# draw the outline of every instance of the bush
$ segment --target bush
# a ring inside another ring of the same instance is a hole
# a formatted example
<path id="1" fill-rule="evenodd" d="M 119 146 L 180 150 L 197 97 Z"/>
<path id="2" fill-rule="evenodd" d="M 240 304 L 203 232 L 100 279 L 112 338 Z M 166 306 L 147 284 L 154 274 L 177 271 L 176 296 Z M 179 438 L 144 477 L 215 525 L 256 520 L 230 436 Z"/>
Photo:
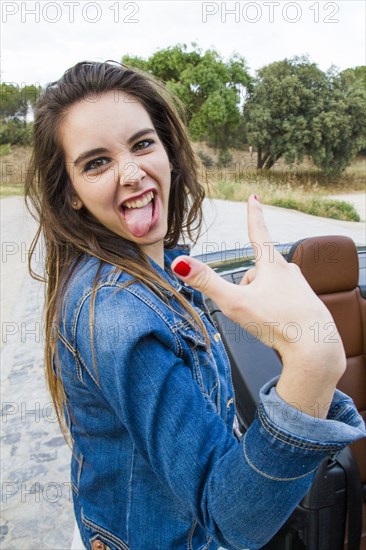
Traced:
<path id="1" fill-rule="evenodd" d="M 235 200 L 235 195 L 236 187 L 234 183 L 230 183 L 222 181 L 217 185 L 217 190 L 219 198 L 221 198 L 225 200 Z"/>
<path id="2" fill-rule="evenodd" d="M 322 200 L 317 199 L 313 199 L 310 204 L 309 209 L 306 211 L 310 214 L 335 219 L 349 221 L 354 221 L 359 222 L 360 218 L 357 212 L 353 206 L 349 203 L 345 201 L 331 200 L 326 199 Z"/>
<path id="3" fill-rule="evenodd" d="M 28 122 L 25 126 L 23 122 L 16 119 L 12 119 L 6 123 L 3 122 L 1 125 L 0 134 L 0 145 L 10 144 L 11 145 L 30 145 L 32 142 L 32 124 Z"/>
<path id="4" fill-rule="evenodd" d="M 304 212 L 312 215 L 347 221 L 360 221 L 360 217 L 354 207 L 349 203 L 345 201 L 333 200 L 317 198 L 299 200 L 292 198 L 274 198 L 269 201 L 270 205 L 288 208 Z"/>
<path id="5" fill-rule="evenodd" d="M 289 209 L 300 210 L 299 205 L 300 207 L 299 202 L 294 199 L 290 198 L 285 198 L 287 199 L 281 198 L 276 198 L 272 200 L 271 201 L 271 205 Z"/>
<path id="6" fill-rule="evenodd" d="M 219 151 L 218 160 L 218 165 L 221 166 L 225 166 L 231 162 L 232 161 L 232 157 L 231 153 L 227 150 L 224 149 Z"/>
<path id="7" fill-rule="evenodd" d="M 0 156 L 8 155 L 10 153 L 11 149 L 11 145 L 10 143 L 0 144 Z"/>
<path id="8" fill-rule="evenodd" d="M 213 166 L 214 165 L 214 161 L 208 154 L 201 150 L 199 150 L 198 149 L 197 154 L 206 168 L 209 168 Z"/>

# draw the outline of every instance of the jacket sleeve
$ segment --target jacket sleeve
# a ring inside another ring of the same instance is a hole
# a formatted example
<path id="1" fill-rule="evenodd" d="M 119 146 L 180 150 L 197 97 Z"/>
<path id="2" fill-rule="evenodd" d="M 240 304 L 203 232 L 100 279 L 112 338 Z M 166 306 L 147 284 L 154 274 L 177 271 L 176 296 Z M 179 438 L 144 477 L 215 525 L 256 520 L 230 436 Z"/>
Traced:
<path id="1" fill-rule="evenodd" d="M 105 287 L 98 290 L 95 306 L 95 320 L 94 356 L 97 372 L 93 366 L 92 343 L 84 327 L 89 327 L 89 301 L 85 302 L 80 311 L 76 327 L 76 345 L 81 362 L 89 372 L 88 383 L 97 385 L 128 430 L 136 446 L 155 474 L 192 513 L 207 532 L 221 545 L 229 549 L 260 548 L 273 536 L 308 490 L 318 464 L 326 457 L 344 447 L 350 440 L 361 436 L 361 430 L 356 429 L 342 441 L 318 441 L 290 433 L 275 425 L 262 404 L 253 424 L 239 443 L 204 396 L 191 374 L 190 370 L 179 355 L 179 348 L 174 331 L 168 328 L 166 320 L 151 305 L 139 299 L 127 290 Z"/>
<path id="2" fill-rule="evenodd" d="M 310 438 L 324 444 L 331 442 L 343 444 L 345 442 L 351 442 L 356 438 L 366 437 L 365 423 L 362 417 L 358 412 L 352 399 L 347 395 L 339 390 L 335 391 L 326 419 L 320 419 L 317 408 L 317 404 L 314 404 L 314 417 L 302 412 L 300 407 L 295 403 L 290 404 L 282 400 L 276 390 L 276 384 L 278 376 L 268 382 L 261 388 L 260 397 L 263 404 L 266 415 L 270 418 L 272 424 L 276 425 L 280 429 L 295 434 L 299 437 Z"/>

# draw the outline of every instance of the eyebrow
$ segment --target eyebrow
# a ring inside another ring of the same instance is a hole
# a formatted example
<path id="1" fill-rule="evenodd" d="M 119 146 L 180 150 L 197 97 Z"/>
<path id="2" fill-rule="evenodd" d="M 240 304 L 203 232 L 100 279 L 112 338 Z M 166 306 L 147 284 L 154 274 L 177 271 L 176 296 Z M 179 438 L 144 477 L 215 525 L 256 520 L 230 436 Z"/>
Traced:
<path id="1" fill-rule="evenodd" d="M 127 142 L 130 144 L 141 137 L 147 134 L 151 134 L 152 133 L 156 134 L 156 131 L 153 129 L 155 128 L 146 128 L 137 132 L 130 137 Z"/>
<path id="2" fill-rule="evenodd" d="M 78 166 L 79 165 L 90 158 L 96 155 L 106 154 L 110 151 L 106 148 L 95 148 L 84 152 L 79 155 L 73 162 L 74 166 Z M 130 145 L 137 139 L 145 135 L 153 133 L 156 134 L 156 131 L 152 128 L 147 128 L 140 130 L 131 136 L 126 142 Z"/>
<path id="3" fill-rule="evenodd" d="M 91 157 L 96 155 L 105 154 L 109 151 L 105 148 L 95 148 L 80 154 L 73 162 L 74 166 L 78 166 L 79 165 Z"/>

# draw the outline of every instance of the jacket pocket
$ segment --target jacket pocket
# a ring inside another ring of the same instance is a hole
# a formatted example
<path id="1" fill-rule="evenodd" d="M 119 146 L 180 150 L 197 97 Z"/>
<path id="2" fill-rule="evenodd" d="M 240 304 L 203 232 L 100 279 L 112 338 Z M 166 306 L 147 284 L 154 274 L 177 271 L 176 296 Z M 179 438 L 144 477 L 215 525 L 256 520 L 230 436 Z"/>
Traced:
<path id="1" fill-rule="evenodd" d="M 128 545 L 122 540 L 108 530 L 102 527 L 85 517 L 83 513 L 81 515 L 83 524 L 86 528 L 90 546 L 89 545 L 90 550 L 97 550 L 98 547 L 103 548 L 102 544 L 97 545 L 98 541 L 104 544 L 105 546 L 103 550 L 130 550 Z"/>

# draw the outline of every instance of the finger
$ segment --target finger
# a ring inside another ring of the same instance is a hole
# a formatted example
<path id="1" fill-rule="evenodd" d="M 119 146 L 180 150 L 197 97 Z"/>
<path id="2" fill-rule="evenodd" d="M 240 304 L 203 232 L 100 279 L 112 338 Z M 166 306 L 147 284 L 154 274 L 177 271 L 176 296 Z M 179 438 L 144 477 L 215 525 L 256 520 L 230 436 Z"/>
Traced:
<path id="1" fill-rule="evenodd" d="M 252 268 L 245 272 L 245 273 L 242 279 L 239 284 L 242 286 L 248 285 L 249 284 L 254 281 L 256 274 L 256 269 L 254 268 Z"/>
<path id="2" fill-rule="evenodd" d="M 207 265 L 194 258 L 183 256 L 179 256 L 172 262 L 171 267 L 174 273 L 194 288 L 213 300 L 219 306 L 221 310 L 226 310 L 228 304 L 236 301 L 237 290 L 236 285 L 224 280 L 218 275 Z"/>
<path id="3" fill-rule="evenodd" d="M 256 195 L 251 195 L 248 200 L 248 232 L 251 243 L 253 247 L 257 268 L 262 264 L 274 263 L 276 261 L 284 261 L 282 257 L 276 249 L 275 250 L 274 242 L 266 225 L 263 213 L 262 207 Z"/>

